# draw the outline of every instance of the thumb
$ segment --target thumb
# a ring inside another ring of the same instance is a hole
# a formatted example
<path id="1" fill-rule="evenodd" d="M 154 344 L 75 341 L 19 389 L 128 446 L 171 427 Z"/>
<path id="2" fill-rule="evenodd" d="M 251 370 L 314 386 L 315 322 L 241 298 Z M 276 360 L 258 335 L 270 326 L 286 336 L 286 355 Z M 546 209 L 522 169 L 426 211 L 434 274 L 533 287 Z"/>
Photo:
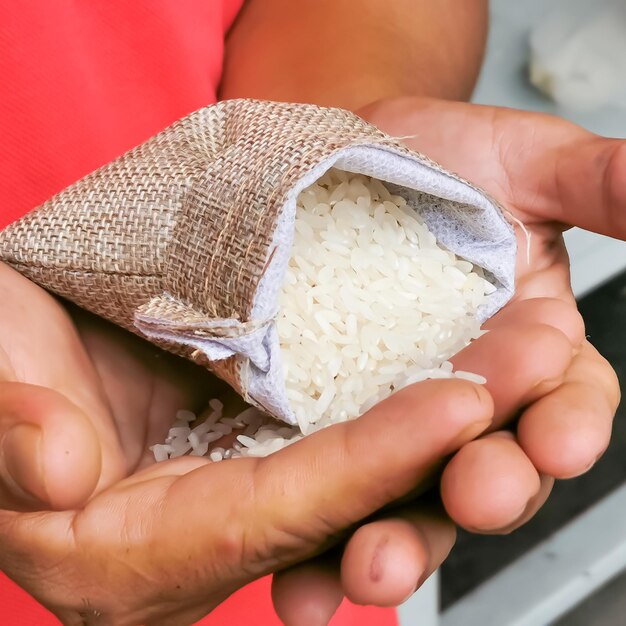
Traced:
<path id="1" fill-rule="evenodd" d="M 85 585 L 76 576 L 90 576 L 89 598 L 100 613 L 111 616 L 110 623 L 127 623 L 130 614 L 134 623 L 152 623 L 158 614 L 160 624 L 192 623 L 246 582 L 316 555 L 333 545 L 357 522 L 410 491 L 449 454 L 484 431 L 491 423 L 494 405 L 486 389 L 464 380 L 438 380 L 421 382 L 394 395 L 357 420 L 326 428 L 265 459 L 243 458 L 215 464 L 201 458 L 176 459 L 152 466 L 100 493 L 78 512 L 23 514 L 0 511 L 0 537 L 8 549 L 0 552 L 0 567 L 4 567 L 46 605 L 76 612 L 84 601 Z M 0 400 L 6 407 L 28 407 L 29 422 L 51 427 L 40 441 L 40 457 L 47 463 L 63 435 L 55 425 L 70 414 L 67 424 L 80 436 L 81 418 L 62 397 L 35 388 L 28 405 L 11 398 L 7 387 L 1 387 Z M 27 572 L 15 568 L 25 557 L 31 561 Z M 43 403 L 48 407 L 45 419 L 38 413 Z M 56 572 L 56 581 L 50 582 L 50 571 Z"/>
<path id="2" fill-rule="evenodd" d="M 60 393 L 42 387 L 15 382 L 0 382 L 0 507 L 11 509 L 34 508 L 71 509 L 84 502 L 94 490 L 99 479 L 101 466 L 101 452 L 96 432 L 82 411 Z"/>
<path id="3" fill-rule="evenodd" d="M 554 164 L 544 163 L 554 172 L 554 176 L 547 180 L 543 189 L 544 201 L 538 208 L 544 218 L 557 221 L 616 238 L 626 240 L 626 140 L 604 138 L 587 132 L 583 138 L 563 143 L 557 150 Z M 537 171 L 543 166 L 542 162 L 537 162 Z"/>
<path id="4" fill-rule="evenodd" d="M 626 140 L 601 137 L 563 119 L 549 115 L 512 109 L 410 97 L 375 103 L 359 112 L 361 116 L 386 132 L 396 136 L 411 135 L 405 141 L 409 147 L 423 152 L 443 165 L 481 186 L 500 200 L 510 203 L 526 214 L 530 222 L 538 220 L 565 224 L 626 240 Z"/>
<path id="5" fill-rule="evenodd" d="M 260 575 L 308 557 L 336 541 L 342 531 L 407 493 L 432 472 L 442 459 L 484 431 L 491 423 L 493 412 L 491 396 L 483 387 L 463 380 L 434 380 L 417 384 L 393 395 L 357 420 L 336 425 L 308 437 L 265 459 L 238 459 L 231 462 L 205 466 L 181 477 L 169 488 L 159 525 L 165 543 L 179 536 L 180 511 L 185 510 L 188 522 L 187 535 L 197 540 L 196 549 L 201 555 L 215 551 L 215 536 L 224 537 L 220 551 L 224 561 L 231 561 L 227 571 L 232 571 L 233 563 L 244 564 L 245 571 Z M 206 502 L 220 502 L 212 511 L 207 521 Z"/>

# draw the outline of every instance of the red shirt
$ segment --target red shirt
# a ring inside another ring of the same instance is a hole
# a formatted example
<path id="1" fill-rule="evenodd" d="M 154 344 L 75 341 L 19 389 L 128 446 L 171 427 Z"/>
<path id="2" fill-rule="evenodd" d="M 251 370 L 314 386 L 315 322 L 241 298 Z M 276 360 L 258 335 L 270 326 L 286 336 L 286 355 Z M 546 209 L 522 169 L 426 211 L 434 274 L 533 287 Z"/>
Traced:
<path id="1" fill-rule="evenodd" d="M 204 105 L 215 102 L 222 67 L 225 33 L 235 18 L 244 0 L 25 0 L 0 0 L 0 229 L 73 182 L 140 143 L 184 115 Z M 271 606 L 268 577 L 238 592 L 203 621 L 202 626 L 280 626 Z M 0 573 L 0 623 L 4 626 L 57 626 L 59 621 Z M 332 626 L 395 626 L 397 620 L 393 611 L 359 608 L 344 602 Z"/>

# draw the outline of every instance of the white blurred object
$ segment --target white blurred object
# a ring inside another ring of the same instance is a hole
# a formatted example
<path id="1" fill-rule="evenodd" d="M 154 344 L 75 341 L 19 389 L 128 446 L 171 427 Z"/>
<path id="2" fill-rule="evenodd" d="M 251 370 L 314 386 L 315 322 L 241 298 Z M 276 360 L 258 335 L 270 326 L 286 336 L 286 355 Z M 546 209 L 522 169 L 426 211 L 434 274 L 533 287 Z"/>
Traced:
<path id="1" fill-rule="evenodd" d="M 590 110 L 609 104 L 626 110 L 626 0 L 561 0 L 554 9 L 530 33 L 531 58 L 530 65 L 530 81 L 560 105 L 581 110 Z"/>

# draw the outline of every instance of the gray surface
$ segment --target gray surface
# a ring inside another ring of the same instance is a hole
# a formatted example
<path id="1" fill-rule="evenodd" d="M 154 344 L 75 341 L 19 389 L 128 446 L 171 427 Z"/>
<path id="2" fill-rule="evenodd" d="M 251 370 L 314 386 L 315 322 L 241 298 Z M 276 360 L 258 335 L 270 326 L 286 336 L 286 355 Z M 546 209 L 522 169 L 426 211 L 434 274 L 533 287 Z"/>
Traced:
<path id="1" fill-rule="evenodd" d="M 439 575 L 436 571 L 411 598 L 398 609 L 399 619 L 401 626 L 438 626 L 439 622 Z"/>
<path id="2" fill-rule="evenodd" d="M 487 54 L 480 79 L 473 100 L 478 103 L 507 106 L 555 114 L 570 120 L 596 133 L 608 136 L 626 137 L 626 110 L 614 107 L 606 107 L 588 112 L 577 111 L 557 106 L 531 86 L 527 78 L 528 47 L 528 35 L 532 27 L 537 24 L 550 12 L 567 6 L 567 0 L 525 0 L 521 2 L 514 0 L 491 0 L 491 27 Z"/>
<path id="3" fill-rule="evenodd" d="M 605 587 L 574 610 L 552 624 L 554 626 L 621 626 L 626 624 L 626 574 L 622 574 Z"/>

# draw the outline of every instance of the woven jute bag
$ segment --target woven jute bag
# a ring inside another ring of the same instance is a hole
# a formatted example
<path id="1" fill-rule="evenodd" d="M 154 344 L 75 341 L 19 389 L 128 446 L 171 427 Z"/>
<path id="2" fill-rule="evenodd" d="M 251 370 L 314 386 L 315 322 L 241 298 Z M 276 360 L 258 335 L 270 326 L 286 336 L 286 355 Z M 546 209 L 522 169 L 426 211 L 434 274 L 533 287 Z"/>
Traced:
<path id="1" fill-rule="evenodd" d="M 405 195 L 444 244 L 485 268 L 498 288 L 482 317 L 488 317 L 512 295 L 515 246 L 512 230 L 493 201 L 478 190 L 347 111 L 310 106 L 235 99 L 200 109 L 111 163 L 88 175 L 0 233 L 0 258 L 43 287 L 172 351 L 209 367 L 249 401 L 276 416 L 294 422 L 284 393 L 274 320 L 281 281 L 289 255 L 297 194 L 333 166 L 381 178 Z"/>

